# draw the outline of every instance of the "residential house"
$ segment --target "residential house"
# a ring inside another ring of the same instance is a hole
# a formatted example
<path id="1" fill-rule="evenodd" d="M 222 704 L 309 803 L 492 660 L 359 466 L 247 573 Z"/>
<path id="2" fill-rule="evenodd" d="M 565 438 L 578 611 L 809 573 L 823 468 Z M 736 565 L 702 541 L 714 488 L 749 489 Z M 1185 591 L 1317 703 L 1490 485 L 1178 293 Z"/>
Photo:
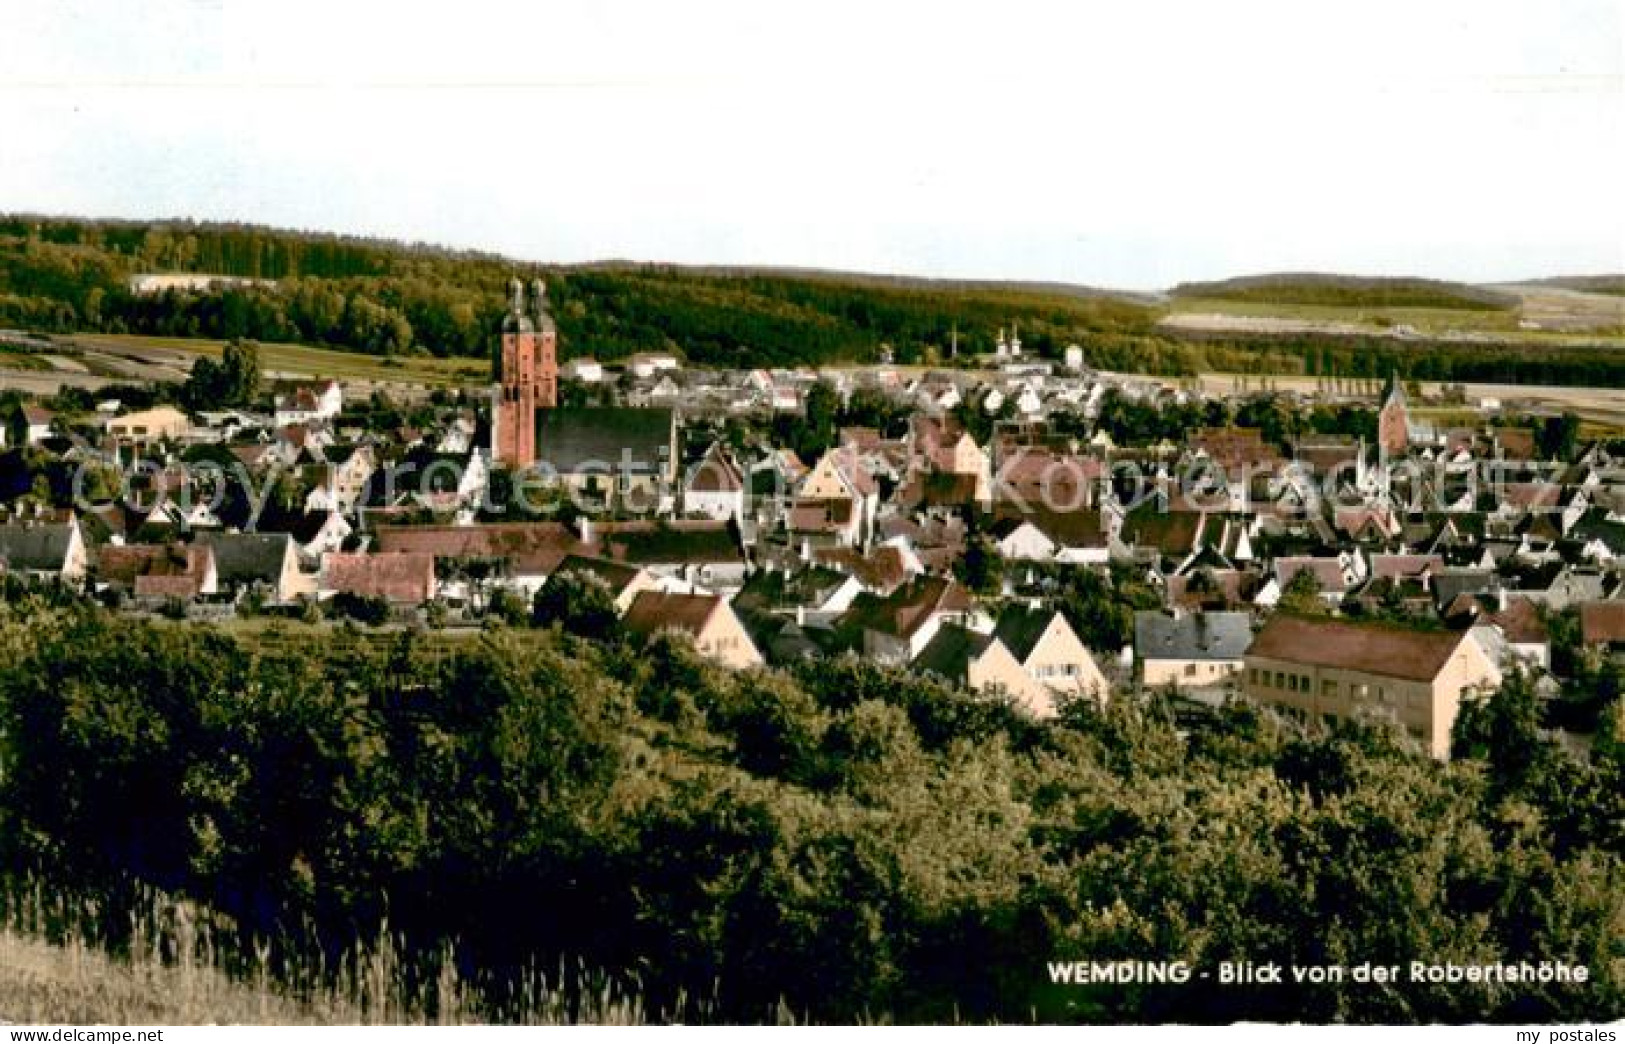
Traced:
<path id="1" fill-rule="evenodd" d="M 827 549 L 814 552 L 813 561 L 817 564 L 840 572 L 853 578 L 861 589 L 882 596 L 888 595 L 914 577 L 926 573 L 926 568 L 907 538 L 899 538 L 871 548 L 866 552 L 848 547 Z"/>
<path id="2" fill-rule="evenodd" d="M 624 616 L 637 596 L 647 591 L 659 591 L 659 582 L 653 574 L 638 566 L 606 559 L 574 554 L 565 557 L 549 577 L 548 582 L 558 577 L 571 574 L 589 575 L 604 583 L 614 603 L 617 613 Z"/>
<path id="3" fill-rule="evenodd" d="M 375 449 L 369 444 L 336 444 L 320 450 L 325 466 L 325 474 L 306 499 L 306 510 L 328 510 L 348 513 L 353 510 L 368 487 L 369 481 L 378 468 L 378 459 Z"/>
<path id="4" fill-rule="evenodd" d="M 25 445 L 39 445 L 52 435 L 55 416 L 51 411 L 33 404 L 25 404 L 19 411 L 20 442 Z"/>
<path id="5" fill-rule="evenodd" d="M 284 533 L 208 533 L 199 535 L 195 543 L 210 548 L 213 553 L 219 588 L 239 594 L 255 590 L 272 603 L 288 603 L 301 595 L 314 593 L 314 583 L 300 570 L 298 550 L 291 535 Z"/>
<path id="6" fill-rule="evenodd" d="M 1582 643 L 1585 647 L 1616 657 L 1625 656 L 1625 601 L 1590 601 L 1579 604 L 1579 615 Z"/>
<path id="7" fill-rule="evenodd" d="M 186 413 L 172 407 L 162 406 L 148 410 L 130 413 L 108 419 L 105 423 L 106 434 L 117 440 L 138 443 L 146 443 L 182 439 L 192 432 L 192 424 Z"/>
<path id="8" fill-rule="evenodd" d="M 673 372 L 680 369 L 680 362 L 674 354 L 662 352 L 649 352 L 632 355 L 625 362 L 625 369 L 635 377 L 643 379 L 652 377 L 659 373 Z"/>
<path id="9" fill-rule="evenodd" d="M 89 552 L 79 523 L 71 518 L 64 523 L 11 523 L 0 525 L 0 571 L 34 580 L 56 580 L 75 588 L 85 580 L 89 567 Z"/>
<path id="10" fill-rule="evenodd" d="M 744 474 L 722 442 L 714 442 L 686 477 L 683 494 L 683 510 L 685 515 L 698 515 L 717 520 L 731 520 L 741 524 L 744 517 L 746 481 Z"/>
<path id="11" fill-rule="evenodd" d="M 332 419 L 342 412 L 344 399 L 342 389 L 337 381 L 329 380 L 322 383 L 295 386 L 277 397 L 273 422 L 279 427 L 294 425 L 305 426 L 322 423 Z"/>
<path id="12" fill-rule="evenodd" d="M 561 365 L 560 374 L 562 379 L 579 381 L 585 383 L 598 383 L 604 379 L 604 370 L 601 363 L 590 357 L 581 357 L 569 360 Z"/>
<path id="13" fill-rule="evenodd" d="M 1276 558 L 1273 564 L 1273 576 L 1259 592 L 1254 601 L 1259 607 L 1272 608 L 1278 604 L 1282 595 L 1305 573 L 1312 579 L 1315 591 L 1320 600 L 1331 606 L 1341 603 L 1349 592 L 1365 582 L 1368 572 L 1364 559 L 1357 553 L 1343 552 L 1333 556 L 1283 556 Z"/>
<path id="14" fill-rule="evenodd" d="M 1167 611 L 1140 611 L 1135 614 L 1134 650 L 1141 683 L 1148 688 L 1174 687 L 1196 689 L 1226 684 L 1242 671 L 1245 654 L 1253 638 L 1249 614 L 1241 612 L 1188 612 L 1175 608 Z"/>
<path id="15" fill-rule="evenodd" d="M 1055 716 L 1059 700 L 1082 696 L 1103 703 L 1108 698 L 1109 686 L 1093 657 L 1062 614 L 1052 609 L 1011 606 L 1000 615 L 993 635 L 1009 651 L 1023 671 L 1027 684 L 1025 691 L 1016 693 L 1036 716 L 1043 718 Z"/>
<path id="16" fill-rule="evenodd" d="M 455 526 L 378 526 L 373 532 L 376 549 L 385 552 L 410 552 L 430 554 L 448 580 L 461 576 L 469 582 L 489 582 L 514 590 L 529 600 L 553 572 L 571 555 L 596 556 L 600 548 L 586 542 L 568 526 L 555 522 Z"/>
<path id="17" fill-rule="evenodd" d="M 631 633 L 648 638 L 660 632 L 670 630 L 688 634 L 701 654 L 729 667 L 746 668 L 761 665 L 764 661 L 752 638 L 726 599 L 719 595 L 644 591 L 635 596 L 622 619 L 623 626 Z"/>
<path id="18" fill-rule="evenodd" d="M 171 544 L 162 545 L 132 545 L 103 547 L 98 554 L 95 570 L 98 589 L 115 589 L 143 603 L 163 602 L 172 599 L 189 600 L 216 593 L 219 587 L 217 564 L 211 547 L 206 544 Z"/>
<path id="19" fill-rule="evenodd" d="M 397 606 L 417 606 L 432 600 L 437 592 L 433 555 L 412 552 L 388 552 L 369 554 L 330 552 L 322 556 L 319 589 L 321 596 L 348 595 L 369 598 L 377 598 Z"/>
<path id="20" fill-rule="evenodd" d="M 857 449 L 851 447 L 840 447 L 827 451 L 802 481 L 798 490 L 796 503 L 806 511 L 810 505 L 820 502 L 831 505 L 829 513 L 843 518 L 843 530 L 856 538 L 843 543 L 866 544 L 872 536 L 879 503 L 879 487 L 870 473 L 862 466 Z M 850 507 L 835 509 L 834 504 L 844 504 Z"/>
<path id="21" fill-rule="evenodd" d="M 921 576 L 883 597 L 867 593 L 860 594 L 840 621 L 840 627 L 852 636 L 866 657 L 877 662 L 901 665 L 914 661 L 944 623 L 954 623 L 980 631 L 991 631 L 992 625 L 961 586 L 951 579 L 934 576 Z"/>
<path id="22" fill-rule="evenodd" d="M 639 565 L 661 578 L 715 592 L 733 593 L 743 587 L 750 565 L 732 523 L 707 520 L 642 520 L 595 522 L 583 518 L 579 525 L 583 542 L 598 547 L 603 557 Z"/>
<path id="23" fill-rule="evenodd" d="M 354 528 L 345 516 L 336 511 L 308 511 L 284 512 L 268 509 L 258 520 L 256 531 L 267 533 L 286 533 L 293 539 L 303 567 L 316 567 L 324 555 L 341 549 L 354 532 Z"/>

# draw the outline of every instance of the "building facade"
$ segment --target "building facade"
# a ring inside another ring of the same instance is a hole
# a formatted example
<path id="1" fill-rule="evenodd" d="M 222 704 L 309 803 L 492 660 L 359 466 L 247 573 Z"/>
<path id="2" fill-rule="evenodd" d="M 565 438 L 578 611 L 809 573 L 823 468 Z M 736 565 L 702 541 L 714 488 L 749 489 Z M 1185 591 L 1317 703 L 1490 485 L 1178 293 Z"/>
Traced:
<path id="1" fill-rule="evenodd" d="M 1245 658 L 1242 687 L 1248 697 L 1306 723 L 1330 724 L 1340 719 L 1382 718 L 1401 726 L 1436 758 L 1448 758 L 1452 731 L 1462 700 L 1500 685 L 1500 672 L 1479 643 L 1462 631 L 1412 629 L 1391 625 L 1281 615 L 1274 616 L 1257 636 Z"/>

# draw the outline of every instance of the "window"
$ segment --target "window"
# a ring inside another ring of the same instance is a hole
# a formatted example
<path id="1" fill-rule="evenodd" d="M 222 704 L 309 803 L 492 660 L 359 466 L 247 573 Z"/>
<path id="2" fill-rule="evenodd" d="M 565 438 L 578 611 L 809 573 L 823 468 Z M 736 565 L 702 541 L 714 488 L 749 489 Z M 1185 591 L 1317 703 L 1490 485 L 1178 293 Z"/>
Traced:
<path id="1" fill-rule="evenodd" d="M 1327 679 L 1322 681 L 1322 697 L 1337 697 L 1339 687 L 1337 682 L 1331 679 Z"/>
<path id="2" fill-rule="evenodd" d="M 1196 675 L 1197 671 L 1197 664 L 1187 664 L 1184 669 L 1184 672 L 1187 677 L 1192 677 Z"/>

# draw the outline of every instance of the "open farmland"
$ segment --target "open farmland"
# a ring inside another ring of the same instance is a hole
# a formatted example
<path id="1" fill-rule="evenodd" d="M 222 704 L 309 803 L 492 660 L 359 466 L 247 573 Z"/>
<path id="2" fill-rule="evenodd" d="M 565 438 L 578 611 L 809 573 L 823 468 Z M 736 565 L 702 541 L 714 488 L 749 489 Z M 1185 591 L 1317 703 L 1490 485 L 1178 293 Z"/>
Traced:
<path id="1" fill-rule="evenodd" d="M 1179 292 L 1170 297 L 1159 326 L 1168 330 L 1204 334 L 1277 336 L 1311 334 L 1543 345 L 1615 345 L 1625 348 L 1625 296 L 1538 284 L 1506 284 L 1473 289 L 1513 303 L 1510 307 L 1451 307 L 1385 304 L 1379 300 L 1323 303 L 1292 298 L 1271 299 L 1258 289 L 1241 296 Z"/>
<path id="2" fill-rule="evenodd" d="M 1504 410 L 1544 412 L 1570 411 L 1591 424 L 1610 431 L 1625 430 L 1625 389 L 1473 383 L 1464 386 L 1469 411 L 1485 400 L 1497 400 Z M 1197 379 L 1202 391 L 1211 394 L 1230 394 L 1242 389 L 1262 387 L 1311 395 L 1320 390 L 1321 379 L 1299 375 L 1261 376 L 1257 375 L 1206 374 Z M 1418 381 L 1425 398 L 1440 395 L 1442 382 Z M 1423 406 L 1413 411 L 1425 416 L 1429 410 Z M 1452 414 L 1461 412 L 1462 407 L 1449 407 Z"/>
<path id="3" fill-rule="evenodd" d="M 49 395 L 67 386 L 94 389 L 117 383 L 176 382 L 185 380 L 195 360 L 204 356 L 219 358 L 225 344 L 223 340 L 89 333 L 58 336 L 59 352 L 49 355 L 10 355 L 0 358 L 0 386 Z M 488 381 L 489 367 L 483 361 L 470 359 L 399 358 L 394 359 L 285 343 L 261 343 L 260 356 L 263 373 L 269 379 L 303 379 L 334 378 L 343 380 L 365 393 L 375 390 L 412 395 L 426 388 L 480 385 Z"/>

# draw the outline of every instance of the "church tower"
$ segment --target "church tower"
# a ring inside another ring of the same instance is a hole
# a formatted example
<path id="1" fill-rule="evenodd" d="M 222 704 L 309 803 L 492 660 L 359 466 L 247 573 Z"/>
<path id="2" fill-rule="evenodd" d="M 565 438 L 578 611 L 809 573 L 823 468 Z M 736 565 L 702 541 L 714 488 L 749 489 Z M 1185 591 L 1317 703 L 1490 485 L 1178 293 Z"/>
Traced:
<path id="1" fill-rule="evenodd" d="M 516 279 L 510 283 L 510 310 L 502 325 L 498 399 L 493 416 L 492 440 L 494 461 L 519 471 L 536 462 L 536 410 L 557 407 L 558 377 L 556 327 L 547 305 L 544 283 L 537 279 L 532 288 L 531 312 L 527 313 L 522 283 Z"/>
<path id="2" fill-rule="evenodd" d="M 1392 372 L 1385 388 L 1378 416 L 1377 442 L 1379 450 L 1386 458 L 1397 458 L 1403 456 L 1409 447 L 1410 438 L 1406 398 L 1396 374 Z"/>

